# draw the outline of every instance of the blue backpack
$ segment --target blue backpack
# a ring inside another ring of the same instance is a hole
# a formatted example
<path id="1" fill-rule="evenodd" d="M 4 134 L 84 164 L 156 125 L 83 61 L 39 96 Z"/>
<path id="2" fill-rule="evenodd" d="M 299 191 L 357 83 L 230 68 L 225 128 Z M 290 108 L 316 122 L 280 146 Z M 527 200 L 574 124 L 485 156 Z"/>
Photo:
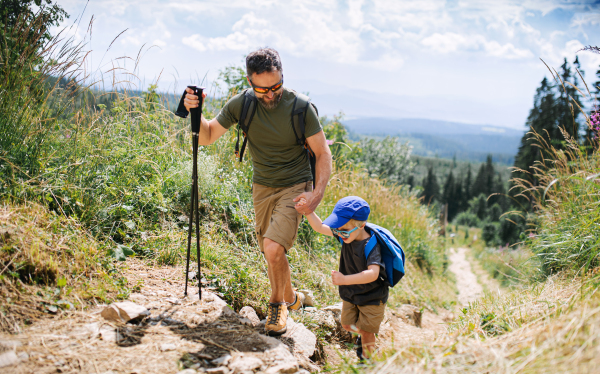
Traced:
<path id="1" fill-rule="evenodd" d="M 372 236 L 365 246 L 365 258 L 367 258 L 377 243 L 379 243 L 381 248 L 382 261 L 384 262 L 387 276 L 387 280 L 386 282 L 389 287 L 395 286 L 405 274 L 404 263 L 405 265 L 405 255 L 401 246 L 391 232 L 384 228 L 371 223 L 367 223 L 365 229 Z M 338 238 L 343 245 L 343 240 L 338 237 Z"/>

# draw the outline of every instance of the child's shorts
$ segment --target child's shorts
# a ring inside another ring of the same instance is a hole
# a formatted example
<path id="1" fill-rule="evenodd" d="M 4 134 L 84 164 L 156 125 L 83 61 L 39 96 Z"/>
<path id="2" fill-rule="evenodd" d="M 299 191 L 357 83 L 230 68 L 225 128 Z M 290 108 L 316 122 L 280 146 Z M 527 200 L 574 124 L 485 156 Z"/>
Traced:
<path id="1" fill-rule="evenodd" d="M 377 334 L 384 317 L 385 303 L 382 302 L 378 305 L 355 305 L 347 301 L 343 301 L 341 320 L 342 325 L 353 325 L 362 330 L 372 333 Z"/>

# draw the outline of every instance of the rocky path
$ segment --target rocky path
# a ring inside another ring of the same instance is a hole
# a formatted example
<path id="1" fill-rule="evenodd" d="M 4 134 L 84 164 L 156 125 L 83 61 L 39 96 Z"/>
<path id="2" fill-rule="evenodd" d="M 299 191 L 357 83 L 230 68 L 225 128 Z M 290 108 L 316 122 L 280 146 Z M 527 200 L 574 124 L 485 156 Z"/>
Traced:
<path id="1" fill-rule="evenodd" d="M 483 293 L 483 289 L 481 285 L 477 280 L 477 276 L 473 273 L 471 265 L 466 256 L 468 249 L 464 248 L 457 248 L 459 249 L 450 248 L 450 258 L 451 264 L 449 268 L 455 275 L 456 279 L 456 283 L 459 293 L 458 297 L 459 301 L 462 305 L 466 305 L 478 299 Z"/>
<path id="2" fill-rule="evenodd" d="M 130 295 L 130 305 L 136 305 L 129 314 L 136 314 L 135 308 L 142 309 L 141 322 L 125 323 L 112 317 L 123 315 L 127 305 L 123 304 L 123 309 L 110 309 L 108 314 L 106 304 L 84 311 L 77 311 L 41 321 L 28 328 L 21 334 L 11 336 L 0 334 L 0 372 L 21 373 L 91 373 L 99 374 L 136 373 L 211 373 L 215 374 L 263 372 L 268 373 L 305 373 L 319 369 L 309 358 L 314 354 L 316 337 L 301 324 L 290 321 L 288 333 L 279 339 L 265 336 L 255 313 L 246 310 L 247 319 L 234 312 L 217 295 L 204 291 L 202 301 L 198 300 L 197 287 L 191 287 L 189 297 L 183 298 L 184 280 L 180 268 L 163 267 L 159 268 L 146 267 L 141 262 L 131 261 L 127 276 L 130 284 L 143 284 L 141 291 Z"/>
<path id="3" fill-rule="evenodd" d="M 286 335 L 278 338 L 264 336 L 264 324 L 250 307 L 245 307 L 237 314 L 215 294 L 204 290 L 202 301 L 198 300 L 196 287 L 191 287 L 187 298 L 183 297 L 184 277 L 180 267 L 148 267 L 138 260 L 129 260 L 126 275 L 130 285 L 141 285 L 138 292 L 131 294 L 127 304 L 101 305 L 84 310 L 63 312 L 58 315 L 41 320 L 17 335 L 0 334 L 0 372 L 21 373 L 82 373 L 105 374 L 130 373 L 177 373 L 184 374 L 207 373 L 219 374 L 254 373 L 298 373 L 319 372 L 325 362 L 334 367 L 341 362 L 355 362 L 356 356 L 349 344 L 354 340 L 340 326 L 341 303 L 321 308 L 307 308 L 300 312 L 291 312 Z M 401 348 L 411 344 L 426 344 L 447 333 L 447 323 L 454 317 L 450 311 L 440 310 L 438 315 L 408 304 L 397 308 L 388 307 L 378 340 L 379 349 Z M 483 292 L 466 258 L 464 248 L 452 252 L 450 269 L 457 275 L 460 302 L 464 304 L 474 300 Z M 297 321 L 304 321 L 328 336 L 326 345 L 318 346 L 315 334 Z M 137 313 L 140 317 L 126 323 L 121 319 Z"/>

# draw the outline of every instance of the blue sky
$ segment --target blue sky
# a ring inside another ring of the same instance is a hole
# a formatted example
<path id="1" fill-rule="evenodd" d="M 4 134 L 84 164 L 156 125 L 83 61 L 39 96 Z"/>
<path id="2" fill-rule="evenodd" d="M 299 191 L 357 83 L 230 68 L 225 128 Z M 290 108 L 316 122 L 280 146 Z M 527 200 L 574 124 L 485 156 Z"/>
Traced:
<path id="1" fill-rule="evenodd" d="M 159 84 L 162 90 L 178 91 L 187 83 L 196 83 L 206 75 L 209 81 L 215 79 L 220 69 L 231 64 L 241 65 L 245 54 L 261 46 L 271 46 L 279 51 L 283 61 L 286 86 L 310 94 L 322 113 L 331 114 L 343 111 L 347 118 L 362 116 L 441 119 L 469 123 L 523 128 L 537 85 L 548 72 L 540 58 L 553 67 L 559 67 L 565 56 L 571 62 L 578 54 L 589 84 L 599 80 L 594 76 L 600 65 L 600 55 L 577 51 L 586 45 L 600 45 L 600 1 L 444 1 L 428 0 L 406 1 L 282 1 L 266 0 L 192 1 L 126 0 L 58 0 L 59 4 L 72 16 L 64 24 L 69 35 L 86 42 L 92 52 L 88 57 L 86 68 L 98 79 L 102 78 L 109 86 L 112 74 L 103 73 L 117 65 L 133 71 L 138 52 L 142 57 L 131 80 L 138 86 L 146 86 L 160 75 Z M 94 20 L 91 35 L 86 32 L 92 15 Z M 123 34 L 109 47 L 114 38 L 124 30 Z M 127 55 L 133 59 L 116 59 Z"/>

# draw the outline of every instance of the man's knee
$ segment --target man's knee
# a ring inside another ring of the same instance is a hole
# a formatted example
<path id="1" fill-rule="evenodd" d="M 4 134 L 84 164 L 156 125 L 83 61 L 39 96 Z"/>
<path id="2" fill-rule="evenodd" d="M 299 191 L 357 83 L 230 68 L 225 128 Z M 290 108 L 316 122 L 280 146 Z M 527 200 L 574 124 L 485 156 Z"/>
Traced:
<path id="1" fill-rule="evenodd" d="M 264 251 L 265 259 L 269 262 L 278 262 L 282 256 L 285 256 L 285 251 L 284 247 L 280 244 L 274 241 L 264 237 Z"/>

